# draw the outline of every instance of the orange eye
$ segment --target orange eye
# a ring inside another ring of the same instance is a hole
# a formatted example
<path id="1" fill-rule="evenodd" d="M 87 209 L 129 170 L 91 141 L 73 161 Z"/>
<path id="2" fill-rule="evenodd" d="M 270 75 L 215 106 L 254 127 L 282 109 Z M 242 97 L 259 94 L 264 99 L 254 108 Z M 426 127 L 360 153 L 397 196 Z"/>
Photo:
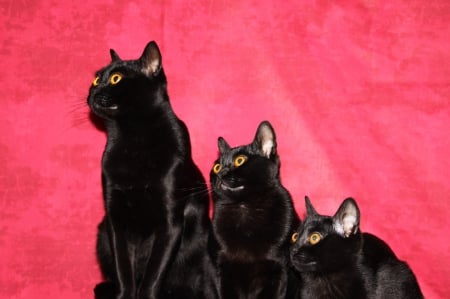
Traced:
<path id="1" fill-rule="evenodd" d="M 222 165 L 218 163 L 216 163 L 213 167 L 213 171 L 216 175 L 217 174 L 222 170 Z"/>
<path id="2" fill-rule="evenodd" d="M 291 238 L 291 242 L 292 244 L 296 243 L 298 239 L 298 235 L 300 235 L 296 232 L 292 234 Z"/>
<path id="3" fill-rule="evenodd" d="M 100 77 L 98 76 L 93 80 L 92 85 L 94 86 L 98 86 L 99 84 Z"/>
<path id="4" fill-rule="evenodd" d="M 109 80 L 112 85 L 114 85 L 121 81 L 122 77 L 123 76 L 119 73 L 115 73 L 111 75 Z"/>
<path id="5" fill-rule="evenodd" d="M 235 158 L 234 163 L 235 167 L 239 167 L 245 163 L 247 159 L 247 157 L 243 155 L 239 155 L 239 156 Z"/>
<path id="6" fill-rule="evenodd" d="M 320 241 L 322 237 L 319 233 L 315 232 L 311 234 L 309 238 L 309 241 L 311 245 L 315 245 L 316 244 Z"/>

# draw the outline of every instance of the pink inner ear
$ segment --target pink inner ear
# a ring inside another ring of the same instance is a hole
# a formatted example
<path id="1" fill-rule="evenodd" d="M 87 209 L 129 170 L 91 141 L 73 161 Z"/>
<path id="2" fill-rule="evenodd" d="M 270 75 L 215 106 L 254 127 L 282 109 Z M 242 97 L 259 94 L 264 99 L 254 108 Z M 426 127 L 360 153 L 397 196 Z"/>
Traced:
<path id="1" fill-rule="evenodd" d="M 265 156 L 269 158 L 272 151 L 272 149 L 274 145 L 272 141 L 273 140 L 266 140 L 262 145 L 262 151 Z"/>
<path id="2" fill-rule="evenodd" d="M 153 74 L 158 71 L 160 67 L 160 63 L 159 59 L 152 59 L 151 61 L 144 66 L 143 65 L 142 71 L 148 76 L 152 75 Z"/>
<path id="3" fill-rule="evenodd" d="M 160 60 L 158 59 L 154 59 L 150 62 L 149 67 L 152 73 L 154 73 L 159 70 L 160 62 Z"/>
<path id="4" fill-rule="evenodd" d="M 342 226 L 344 234 L 347 238 L 354 230 L 354 228 L 356 224 L 357 219 L 356 218 L 354 215 L 345 214 L 342 220 Z"/>
<path id="5" fill-rule="evenodd" d="M 259 132 L 258 132 L 261 145 L 261 150 L 264 156 L 269 157 L 271 153 L 274 146 L 274 141 L 273 143 L 274 136 L 272 131 L 268 126 L 264 125 L 259 128 Z"/>
<path id="6" fill-rule="evenodd" d="M 161 65 L 161 56 L 160 52 L 156 43 L 152 41 L 152 42 L 148 43 L 144 50 L 144 51 L 140 59 L 140 60 L 142 64 L 142 71 L 148 76 L 156 72 L 160 69 Z"/>

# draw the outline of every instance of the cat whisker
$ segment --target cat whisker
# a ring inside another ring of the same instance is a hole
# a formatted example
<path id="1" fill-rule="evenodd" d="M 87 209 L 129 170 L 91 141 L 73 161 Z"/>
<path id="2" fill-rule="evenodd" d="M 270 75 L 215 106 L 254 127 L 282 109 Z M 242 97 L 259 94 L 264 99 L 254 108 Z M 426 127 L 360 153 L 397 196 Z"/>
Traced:
<path id="1" fill-rule="evenodd" d="M 75 98 L 77 99 L 73 99 L 73 101 L 68 103 L 66 109 L 65 108 L 65 113 L 67 117 L 70 121 L 71 126 L 67 127 L 66 129 L 67 129 L 80 126 L 80 124 L 86 124 L 90 122 L 89 115 L 89 108 L 87 105 L 85 100 L 81 100 L 80 98 Z"/>
<path id="2" fill-rule="evenodd" d="M 190 196 L 197 195 L 209 194 L 209 189 L 203 189 L 199 190 L 183 190 L 186 191 L 191 191 L 189 192 L 185 195 L 186 197 Z"/>

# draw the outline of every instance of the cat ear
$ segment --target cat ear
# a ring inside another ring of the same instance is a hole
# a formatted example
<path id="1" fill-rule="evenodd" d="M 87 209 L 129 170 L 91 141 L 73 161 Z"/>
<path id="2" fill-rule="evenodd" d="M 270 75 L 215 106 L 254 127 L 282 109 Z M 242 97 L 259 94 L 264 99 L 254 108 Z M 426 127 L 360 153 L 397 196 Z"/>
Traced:
<path id="1" fill-rule="evenodd" d="M 141 64 L 142 70 L 147 76 L 157 75 L 161 68 L 162 63 L 162 59 L 160 51 L 156 43 L 157 42 L 152 41 L 147 44 L 139 60 Z"/>
<path id="2" fill-rule="evenodd" d="M 110 54 L 112 62 L 119 61 L 121 61 L 121 59 L 117 53 L 114 51 L 116 50 L 110 49 Z"/>
<path id="3" fill-rule="evenodd" d="M 225 140 L 224 138 L 220 137 L 218 139 L 218 144 L 219 152 L 222 154 L 231 150 L 231 148 Z"/>
<path id="4" fill-rule="evenodd" d="M 308 196 L 305 196 L 305 207 L 306 205 L 307 216 L 309 216 L 318 215 L 318 214 L 312 205 Z"/>
<path id="5" fill-rule="evenodd" d="M 360 212 L 355 200 L 351 198 L 346 198 L 343 202 L 336 213 L 333 217 L 333 225 L 336 231 L 343 236 L 348 237 L 352 234 L 356 234 L 359 230 Z"/>
<path id="6" fill-rule="evenodd" d="M 258 151 L 265 157 L 270 158 L 271 155 L 276 154 L 276 139 L 274 130 L 271 125 L 268 121 L 264 121 L 259 124 L 253 143 L 256 146 Z"/>

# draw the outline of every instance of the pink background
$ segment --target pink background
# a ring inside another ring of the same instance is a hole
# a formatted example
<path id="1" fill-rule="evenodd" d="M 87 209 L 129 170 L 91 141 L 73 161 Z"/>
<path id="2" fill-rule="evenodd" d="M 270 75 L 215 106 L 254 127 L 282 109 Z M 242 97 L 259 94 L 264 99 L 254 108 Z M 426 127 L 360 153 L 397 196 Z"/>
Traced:
<path id="1" fill-rule="evenodd" d="M 194 157 L 206 177 L 217 154 L 216 140 L 221 134 L 232 146 L 250 142 L 260 121 L 268 119 L 276 130 L 282 163 L 282 180 L 293 196 L 298 213 L 304 213 L 303 196 L 309 194 L 318 212 L 332 214 L 345 197 L 354 196 L 362 210 L 362 229 L 376 234 L 388 242 L 398 255 L 413 267 L 426 298 L 443 298 L 450 294 L 449 272 L 450 144 L 450 4 L 448 0 L 275 1 L 198 1 L 42 1 L 0 1 L 0 59 L 2 67 L 0 90 L 0 298 L 91 298 L 93 285 L 101 279 L 94 253 L 96 226 L 103 214 L 100 181 L 100 160 L 106 136 L 90 122 L 85 99 L 95 71 L 109 62 L 109 48 L 114 48 L 122 58 L 137 59 L 148 41 L 155 39 L 161 47 L 173 108 L 190 128 Z"/>

